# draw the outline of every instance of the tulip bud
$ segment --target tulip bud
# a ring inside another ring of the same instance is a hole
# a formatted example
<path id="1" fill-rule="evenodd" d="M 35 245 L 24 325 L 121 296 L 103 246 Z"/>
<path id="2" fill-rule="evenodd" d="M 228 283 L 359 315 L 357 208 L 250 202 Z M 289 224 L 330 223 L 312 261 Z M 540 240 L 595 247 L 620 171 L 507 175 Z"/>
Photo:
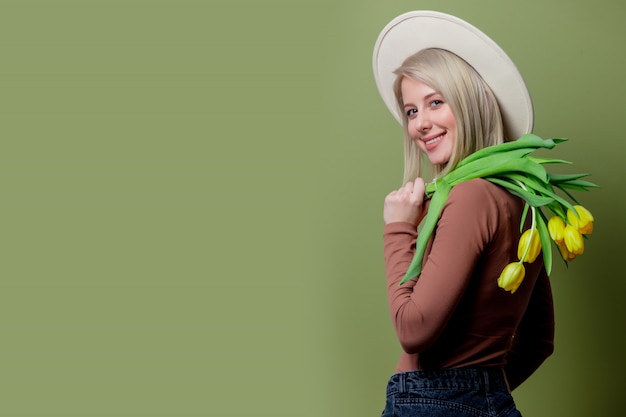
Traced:
<path id="1" fill-rule="evenodd" d="M 575 205 L 574 208 L 576 212 L 575 214 L 570 208 L 567 213 L 568 222 L 578 230 L 582 234 L 591 234 L 593 230 L 593 225 L 594 219 L 591 213 L 581 205 Z"/>
<path id="2" fill-rule="evenodd" d="M 563 243 L 563 232 L 566 225 L 564 221 L 560 216 L 554 216 L 549 219 L 548 224 L 548 229 L 551 239 L 558 243 Z"/>
<path id="3" fill-rule="evenodd" d="M 568 251 L 575 255 L 583 254 L 584 250 L 584 241 L 582 235 L 575 227 L 571 225 L 567 225 L 564 230 L 564 241 Z"/>
<path id="4" fill-rule="evenodd" d="M 576 255 L 572 253 L 568 250 L 566 245 L 565 242 L 557 242 L 557 246 L 563 259 L 566 261 L 571 261 L 575 259 Z"/>
<path id="5" fill-rule="evenodd" d="M 512 295 L 516 290 L 517 290 L 524 278 L 525 274 L 525 270 L 522 262 L 515 262 L 507 265 L 503 270 L 498 280 L 498 286 L 502 288 L 507 291 L 510 291 Z"/>
<path id="6" fill-rule="evenodd" d="M 518 259 L 523 262 L 533 263 L 541 251 L 541 243 L 538 231 L 536 228 L 532 228 L 525 231 L 520 238 L 518 246 Z"/>

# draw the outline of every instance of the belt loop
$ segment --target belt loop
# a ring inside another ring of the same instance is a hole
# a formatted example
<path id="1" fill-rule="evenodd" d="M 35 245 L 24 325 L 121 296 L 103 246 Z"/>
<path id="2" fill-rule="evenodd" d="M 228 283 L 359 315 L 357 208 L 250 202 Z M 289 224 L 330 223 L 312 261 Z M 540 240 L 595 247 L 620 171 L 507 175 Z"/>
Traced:
<path id="1" fill-rule="evenodd" d="M 491 392 L 490 385 L 489 377 L 489 373 L 487 370 L 483 370 L 482 372 L 484 381 L 484 385 L 485 393 L 489 393 Z"/>

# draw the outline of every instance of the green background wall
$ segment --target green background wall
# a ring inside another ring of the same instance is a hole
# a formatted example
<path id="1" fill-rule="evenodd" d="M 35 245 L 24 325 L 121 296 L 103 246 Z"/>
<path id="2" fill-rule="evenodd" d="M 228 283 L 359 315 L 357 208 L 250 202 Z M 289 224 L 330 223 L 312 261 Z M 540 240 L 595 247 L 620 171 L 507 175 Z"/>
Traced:
<path id="1" fill-rule="evenodd" d="M 518 64 L 534 97 L 537 135 L 570 138 L 558 148 L 558 157 L 574 161 L 576 172 L 588 172 L 603 188 L 581 197 L 598 221 L 585 253 L 567 269 L 557 263 L 553 276 L 558 329 L 555 355 L 514 395 L 525 416 L 622 416 L 626 279 L 623 267 L 625 144 L 624 127 L 626 7 L 620 0 L 576 1 L 377 1 L 0 0 L 0 417 L 253 416 L 379 416 L 383 406 L 385 385 L 400 351 L 387 312 L 381 250 L 382 198 L 402 180 L 400 129 L 381 102 L 371 75 L 371 49 L 380 30 L 392 17 L 412 9 L 437 9 L 467 19 L 497 40 Z"/>

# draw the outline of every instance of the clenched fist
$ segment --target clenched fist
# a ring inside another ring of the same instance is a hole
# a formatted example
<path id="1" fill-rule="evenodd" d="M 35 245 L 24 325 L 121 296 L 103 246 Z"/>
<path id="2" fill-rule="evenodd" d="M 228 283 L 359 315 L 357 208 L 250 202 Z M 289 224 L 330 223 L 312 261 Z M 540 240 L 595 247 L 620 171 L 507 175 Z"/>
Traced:
<path id="1" fill-rule="evenodd" d="M 425 192 L 425 185 L 423 179 L 418 177 L 414 182 L 409 182 L 399 189 L 391 192 L 386 197 L 384 203 L 384 212 L 383 217 L 385 224 L 396 222 L 409 222 L 417 225 L 421 219 L 422 215 Z"/>

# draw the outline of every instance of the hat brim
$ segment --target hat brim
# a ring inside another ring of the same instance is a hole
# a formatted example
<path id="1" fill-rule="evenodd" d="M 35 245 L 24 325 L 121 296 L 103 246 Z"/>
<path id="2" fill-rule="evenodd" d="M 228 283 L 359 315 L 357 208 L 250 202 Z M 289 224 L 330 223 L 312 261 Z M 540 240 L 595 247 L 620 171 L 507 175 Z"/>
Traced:
<path id="1" fill-rule="evenodd" d="M 478 72 L 491 88 L 497 99 L 502 113 L 506 134 L 512 140 L 532 131 L 533 127 L 533 107 L 531 98 L 525 83 L 518 69 L 506 53 L 488 36 L 472 25 L 454 16 L 434 11 L 413 11 L 398 16 L 385 26 L 375 44 L 373 56 L 373 67 L 376 84 L 385 103 L 398 122 L 402 123 L 403 117 L 397 105 L 393 89 L 396 76 L 393 72 L 400 66 L 405 59 L 423 49 L 438 48 L 452 52 L 465 60 Z"/>

